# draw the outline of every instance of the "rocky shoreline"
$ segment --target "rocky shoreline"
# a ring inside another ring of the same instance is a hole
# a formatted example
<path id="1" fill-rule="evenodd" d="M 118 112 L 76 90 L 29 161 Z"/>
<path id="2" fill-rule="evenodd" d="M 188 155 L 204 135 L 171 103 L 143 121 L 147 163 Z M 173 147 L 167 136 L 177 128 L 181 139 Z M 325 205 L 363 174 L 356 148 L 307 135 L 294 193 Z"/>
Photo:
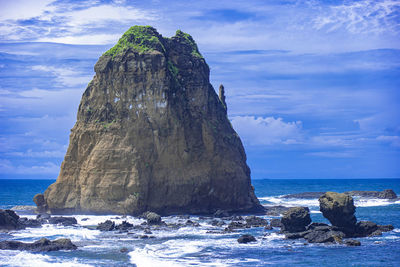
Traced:
<path id="1" fill-rule="evenodd" d="M 342 193 L 327 192 L 319 198 L 321 212 L 331 223 L 331 225 L 311 221 L 310 212 L 307 207 L 296 207 L 292 208 L 280 206 L 272 207 L 266 211 L 264 215 L 272 214 L 276 216 L 283 213 L 281 218 L 266 219 L 258 216 L 252 215 L 233 214 L 226 211 L 219 210 L 212 215 L 203 216 L 175 215 L 176 222 L 166 222 L 163 217 L 153 212 L 146 212 L 139 216 L 141 224 L 133 224 L 126 220 L 118 224 L 112 220 L 108 220 L 87 228 L 98 230 L 102 232 L 112 232 L 116 234 L 124 234 L 141 239 L 148 239 L 157 238 L 158 231 L 175 231 L 186 226 L 196 228 L 202 225 L 206 225 L 210 227 L 206 234 L 222 234 L 241 233 L 236 242 L 242 244 L 256 242 L 274 233 L 284 235 L 286 240 L 304 240 L 305 244 L 338 244 L 350 246 L 358 246 L 362 244 L 356 238 L 379 236 L 384 232 L 391 231 L 395 228 L 391 225 L 381 225 L 368 221 L 357 221 L 355 215 L 355 208 L 352 196 Z M 0 210 L 0 231 L 17 231 L 28 228 L 41 227 L 46 224 L 53 224 L 71 227 L 80 227 L 75 217 L 55 216 L 47 214 L 38 214 L 35 219 L 20 217 L 12 210 Z M 78 247 L 69 240 L 49 240 L 41 239 L 31 243 L 25 243 L 13 240 L 0 242 L 0 249 L 26 250 L 35 251 L 74 250 Z M 249 235 L 245 230 L 259 227 L 264 229 L 262 236 Z M 124 219 L 123 215 L 115 218 Z"/>

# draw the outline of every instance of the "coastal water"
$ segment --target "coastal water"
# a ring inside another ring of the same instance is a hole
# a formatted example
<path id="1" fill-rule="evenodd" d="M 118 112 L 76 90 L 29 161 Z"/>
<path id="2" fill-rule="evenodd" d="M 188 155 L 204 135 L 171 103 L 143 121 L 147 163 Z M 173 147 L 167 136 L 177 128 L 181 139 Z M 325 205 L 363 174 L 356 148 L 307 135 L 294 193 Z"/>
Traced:
<path id="1" fill-rule="evenodd" d="M 32 242 L 44 237 L 52 240 L 63 237 L 69 238 L 78 246 L 78 250 L 40 253 L 0 250 L 0 266 L 152 266 L 400 266 L 400 201 L 393 201 L 378 199 L 355 198 L 355 203 L 357 207 L 356 214 L 358 220 L 370 220 L 380 224 L 393 224 L 395 229 L 380 236 L 359 239 L 363 245 L 359 247 L 347 247 L 343 245 L 304 244 L 304 240 L 285 240 L 283 235 L 279 234 L 279 229 L 267 230 L 263 228 L 250 228 L 231 233 L 220 233 L 226 226 L 213 226 L 210 219 L 192 215 L 189 220 L 200 223 L 197 227 L 189 225 L 175 230 L 169 229 L 151 229 L 151 238 L 137 238 L 144 234 L 141 230 L 126 232 L 99 232 L 94 226 L 110 218 L 118 224 L 125 220 L 138 226 L 145 220 L 129 216 L 124 217 L 112 215 L 106 216 L 93 216 L 79 215 L 74 217 L 78 220 L 78 226 L 66 226 L 45 224 L 40 228 L 28 228 L 24 230 L 0 233 L 0 240 L 13 240 Z M 252 180 L 256 193 L 262 203 L 268 205 L 299 206 L 309 206 L 313 222 L 327 222 L 319 211 L 317 199 L 282 198 L 283 195 L 305 192 L 368 190 L 380 191 L 386 189 L 392 189 L 400 196 L 400 179 L 351 179 L 329 180 L 321 179 L 287 180 L 269 179 L 271 180 Z M 37 193 L 42 193 L 53 180 L 0 180 L 0 208 L 4 209 L 20 205 L 34 205 L 31 198 Z M 256 236 L 257 243 L 240 244 L 235 240 L 244 232 Z M 185 223 L 189 218 L 181 216 L 162 217 L 166 223 Z M 17 211 L 22 216 L 34 219 L 35 215 L 26 211 Z M 121 253 L 120 248 L 128 248 L 128 253 Z M 267 219 L 278 218 L 273 216 L 263 216 Z"/>

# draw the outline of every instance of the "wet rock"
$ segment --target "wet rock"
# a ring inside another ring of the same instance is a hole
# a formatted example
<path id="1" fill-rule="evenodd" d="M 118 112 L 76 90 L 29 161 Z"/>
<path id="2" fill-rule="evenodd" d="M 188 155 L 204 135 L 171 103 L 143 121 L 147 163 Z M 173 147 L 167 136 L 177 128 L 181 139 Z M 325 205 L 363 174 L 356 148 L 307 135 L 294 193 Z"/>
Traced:
<path id="1" fill-rule="evenodd" d="M 296 207 L 289 209 L 286 213 L 285 211 L 284 215 L 281 220 L 282 226 L 281 230 L 284 232 L 301 232 L 306 230 L 306 226 L 308 226 L 311 222 L 310 214 L 309 213 L 309 209 L 306 207 Z"/>
<path id="2" fill-rule="evenodd" d="M 121 254 L 122 253 L 126 253 L 129 252 L 128 248 L 124 247 L 120 249 Z"/>
<path id="3" fill-rule="evenodd" d="M 245 218 L 246 224 L 247 225 L 253 227 L 259 227 L 268 226 L 268 221 L 265 219 L 252 215 Z"/>
<path id="4" fill-rule="evenodd" d="M 331 192 L 327 192 L 319 198 L 320 210 L 325 218 L 329 220 L 333 226 L 335 226 L 346 229 L 348 233 L 354 231 L 356 223 L 356 218 L 354 214 L 356 209 L 354 205 L 353 199 L 351 196 L 341 193 Z"/>
<path id="5" fill-rule="evenodd" d="M 24 227 L 25 228 L 38 228 L 42 226 L 42 223 L 38 220 L 34 219 L 30 219 L 23 217 L 19 219 L 18 223 Z"/>
<path id="6" fill-rule="evenodd" d="M 36 194 L 33 198 L 33 200 L 37 207 L 36 211 L 40 214 L 46 212 L 48 208 L 43 194 Z"/>
<path id="7" fill-rule="evenodd" d="M 246 224 L 241 222 L 234 221 L 230 223 L 229 224 L 227 228 L 230 230 L 239 229 L 244 229 L 246 228 Z"/>
<path id="8" fill-rule="evenodd" d="M 64 226 L 71 226 L 77 224 L 77 222 L 76 218 L 72 217 L 65 217 L 62 216 L 58 217 L 51 217 L 47 219 L 49 224 L 62 224 Z"/>
<path id="9" fill-rule="evenodd" d="M 302 232 L 286 233 L 285 234 L 285 238 L 288 239 L 294 239 L 305 238 L 303 237 L 311 232 L 312 231 L 302 231 Z"/>
<path id="10" fill-rule="evenodd" d="M 396 193 L 391 189 L 385 189 L 387 190 L 383 190 L 379 195 L 379 198 L 386 199 L 396 199 L 397 197 Z"/>
<path id="11" fill-rule="evenodd" d="M 134 225 L 126 221 L 123 221 L 122 223 L 116 226 L 115 227 L 116 230 L 124 231 L 128 231 L 128 230 L 132 229 L 133 226 Z"/>
<path id="12" fill-rule="evenodd" d="M 254 236 L 247 234 L 243 234 L 245 235 L 240 236 L 237 240 L 238 243 L 245 244 L 251 242 L 256 242 L 256 240 Z"/>
<path id="13" fill-rule="evenodd" d="M 290 207 L 287 207 L 279 205 L 277 206 L 264 206 L 266 210 L 266 215 L 273 216 L 280 216 L 278 215 L 282 214 L 290 209 Z"/>
<path id="14" fill-rule="evenodd" d="M 356 196 L 366 198 L 370 198 L 389 199 L 396 199 L 397 197 L 396 193 L 391 189 L 385 189 L 387 190 L 379 191 L 360 191 L 358 190 L 345 192 L 345 194 L 352 196 Z"/>
<path id="15" fill-rule="evenodd" d="M 369 221 L 358 221 L 356 225 L 356 229 L 354 235 L 352 236 L 357 237 L 365 237 L 369 236 L 378 229 L 378 227 L 376 223 Z"/>
<path id="16" fill-rule="evenodd" d="M 213 226 L 218 226 L 220 227 L 226 224 L 223 220 L 219 220 L 215 219 L 213 220 L 209 223 Z"/>
<path id="17" fill-rule="evenodd" d="M 313 230 L 306 234 L 304 237 L 309 243 L 338 243 L 338 244 L 342 243 L 342 238 L 346 237 L 344 236 L 346 235 L 342 232 L 338 231 L 331 231 Z"/>
<path id="18" fill-rule="evenodd" d="M 307 225 L 307 230 L 316 230 L 314 229 L 320 230 L 327 229 L 325 230 L 330 230 L 331 228 L 332 227 L 327 224 L 323 223 L 314 222 L 312 223 L 308 226 Z"/>
<path id="19" fill-rule="evenodd" d="M 270 220 L 270 225 L 273 227 L 280 227 L 278 228 L 282 227 L 282 224 L 280 219 L 274 218 Z"/>
<path id="20" fill-rule="evenodd" d="M 349 239 L 347 240 L 345 240 L 344 243 L 345 244 L 348 246 L 360 246 L 361 244 L 361 242 L 357 240 Z"/>
<path id="21" fill-rule="evenodd" d="M 63 250 L 76 250 L 77 246 L 72 243 L 70 239 L 66 239 L 64 238 L 51 241 L 45 238 L 44 238 L 32 243 L 25 243 L 17 241 L 0 241 L 0 249 L 5 250 L 25 250 L 37 252 L 43 252 Z"/>
<path id="22" fill-rule="evenodd" d="M 378 229 L 383 232 L 388 232 L 394 230 L 394 226 L 389 224 L 390 225 L 378 225 Z"/>
<path id="23" fill-rule="evenodd" d="M 186 226 L 191 226 L 196 227 L 200 226 L 200 224 L 196 222 L 194 222 L 191 220 L 187 220 L 185 223 Z"/>
<path id="24" fill-rule="evenodd" d="M 383 231 L 377 230 L 375 231 L 369 235 L 368 234 L 369 237 L 382 236 L 383 233 L 381 232 Z"/>
<path id="25" fill-rule="evenodd" d="M 110 220 L 105 220 L 107 221 L 98 224 L 96 228 L 97 230 L 104 231 L 111 231 L 115 229 L 115 224 L 114 222 Z"/>
<path id="26" fill-rule="evenodd" d="M 23 226 L 19 224 L 19 217 L 14 211 L 10 210 L 4 210 L 0 209 L 0 230 L 13 230 L 25 228 Z"/>
<path id="27" fill-rule="evenodd" d="M 289 198 L 306 199 L 317 199 L 322 196 L 325 192 L 303 192 L 301 193 L 291 194 L 282 196 L 282 198 Z"/>
<path id="28" fill-rule="evenodd" d="M 150 225 L 158 225 L 162 223 L 161 216 L 154 212 L 147 212 L 146 217 L 147 223 Z"/>

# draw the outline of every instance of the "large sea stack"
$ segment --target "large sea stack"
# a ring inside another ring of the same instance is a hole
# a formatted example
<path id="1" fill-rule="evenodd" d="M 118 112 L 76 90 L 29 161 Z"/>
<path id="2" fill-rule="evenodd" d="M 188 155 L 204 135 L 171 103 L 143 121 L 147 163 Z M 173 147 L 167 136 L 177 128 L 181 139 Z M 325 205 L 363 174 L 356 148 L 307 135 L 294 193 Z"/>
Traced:
<path id="1" fill-rule="evenodd" d="M 57 180 L 44 193 L 45 204 L 51 213 L 96 213 L 139 214 L 146 211 L 153 211 L 162 214 L 185 213 L 212 213 L 217 210 L 240 211 L 258 211 L 262 209 L 255 195 L 250 179 L 250 171 L 246 163 L 246 155 L 240 139 L 227 118 L 225 102 L 220 100 L 209 81 L 209 68 L 191 36 L 179 30 L 172 38 L 162 37 L 154 28 L 147 26 L 133 26 L 123 35 L 116 45 L 101 56 L 94 67 L 96 74 L 85 90 L 78 111 L 76 124 L 71 131 L 70 143 Z"/>

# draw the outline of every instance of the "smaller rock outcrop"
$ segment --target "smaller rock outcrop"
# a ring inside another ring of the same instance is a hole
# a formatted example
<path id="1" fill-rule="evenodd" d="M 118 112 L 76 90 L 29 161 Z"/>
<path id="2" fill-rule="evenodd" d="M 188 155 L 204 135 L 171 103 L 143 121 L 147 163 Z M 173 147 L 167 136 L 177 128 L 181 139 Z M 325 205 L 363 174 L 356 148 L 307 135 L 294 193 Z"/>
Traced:
<path id="1" fill-rule="evenodd" d="M 19 217 L 14 211 L 10 210 L 4 210 L 0 209 L 0 231 L 1 229 L 6 230 L 13 230 L 20 229 L 24 228 L 19 224 Z"/>
<path id="2" fill-rule="evenodd" d="M 350 232 L 354 230 L 357 220 L 354 214 L 356 208 L 352 197 L 346 194 L 342 193 L 331 192 L 327 192 L 319 198 L 320 210 L 325 218 L 326 218 L 330 221 L 332 225 L 341 228 L 343 228 Z"/>
<path id="3" fill-rule="evenodd" d="M 294 207 L 285 212 L 281 220 L 282 225 L 282 229 L 280 229 L 284 232 L 301 232 L 306 230 L 306 226 L 308 226 L 311 222 L 311 220 L 309 212 L 309 208 L 305 207 Z"/>
<path id="4" fill-rule="evenodd" d="M 252 215 L 245 218 L 246 224 L 247 226 L 254 227 L 263 227 L 268 226 L 268 221 L 265 219 Z"/>
<path id="5" fill-rule="evenodd" d="M 361 246 L 361 242 L 357 240 L 349 239 L 344 242 L 347 246 Z"/>
<path id="6" fill-rule="evenodd" d="M 154 212 L 147 212 L 146 215 L 146 219 L 148 224 L 151 225 L 158 225 L 162 223 L 161 216 Z"/>
<path id="7" fill-rule="evenodd" d="M 115 229 L 115 224 L 114 222 L 110 220 L 105 220 L 107 221 L 98 224 L 96 228 L 97 230 L 104 231 L 111 231 Z"/>
<path id="8" fill-rule="evenodd" d="M 71 226 L 77 224 L 77 222 L 76 218 L 72 217 L 67 217 L 59 216 L 57 217 L 52 217 L 48 218 L 48 223 L 51 224 L 60 224 L 64 226 Z"/>
<path id="9" fill-rule="evenodd" d="M 251 242 L 256 242 L 256 240 L 254 236 L 247 234 L 243 234 L 245 235 L 240 236 L 237 240 L 238 243 L 245 244 Z"/>
<path id="10" fill-rule="evenodd" d="M 345 194 L 349 195 L 353 197 L 355 196 L 359 197 L 370 198 L 389 199 L 396 199 L 398 198 L 395 192 L 391 189 L 385 189 L 387 190 L 379 191 L 360 191 L 358 190 L 345 192 Z"/>
<path id="11" fill-rule="evenodd" d="M 45 238 L 44 238 L 32 243 L 27 243 L 16 241 L 0 241 L 0 249 L 5 250 L 25 250 L 37 252 L 43 252 L 63 250 L 76 250 L 77 246 L 72 243 L 70 239 L 63 238 L 52 241 Z"/>
<path id="12" fill-rule="evenodd" d="M 37 207 L 36 212 L 40 214 L 42 213 L 46 213 L 46 212 L 48 208 L 43 194 L 36 194 L 33 199 Z"/>

